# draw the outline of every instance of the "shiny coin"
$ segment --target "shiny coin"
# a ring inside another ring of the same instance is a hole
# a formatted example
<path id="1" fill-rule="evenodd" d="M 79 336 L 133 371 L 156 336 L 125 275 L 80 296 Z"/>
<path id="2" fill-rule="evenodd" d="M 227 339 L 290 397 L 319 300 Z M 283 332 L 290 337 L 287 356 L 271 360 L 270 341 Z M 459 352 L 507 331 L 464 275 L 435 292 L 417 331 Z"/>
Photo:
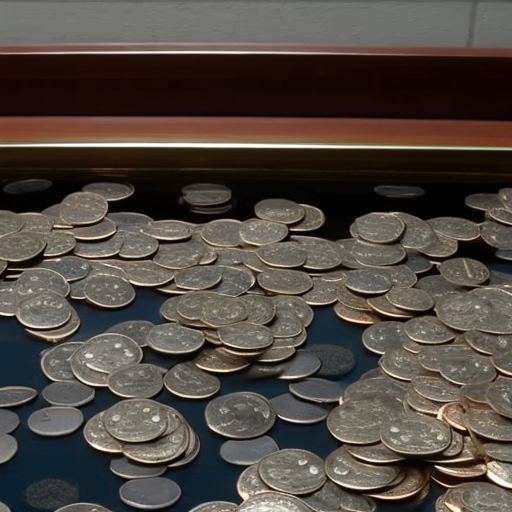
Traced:
<path id="1" fill-rule="evenodd" d="M 61 204 L 60 216 L 63 221 L 72 225 L 79 225 L 94 224 L 104 218 L 108 210 L 108 202 L 100 195 L 87 192 L 76 192 L 65 197 Z"/>
<path id="2" fill-rule="evenodd" d="M 488 267 L 477 260 L 469 258 L 452 258 L 442 262 L 439 268 L 439 272 L 445 279 L 453 284 L 463 286 L 478 286 L 486 282 L 490 278 L 490 273 Z"/>
<path id="3" fill-rule="evenodd" d="M 206 502 L 199 505 L 188 511 L 190 512 L 236 512 L 239 506 L 234 503 L 223 501 L 209 501 L 211 502 Z"/>
<path id="4" fill-rule="evenodd" d="M 119 257 L 127 259 L 143 259 L 151 256 L 158 250 L 159 244 L 158 240 L 151 236 L 143 233 L 142 232 L 118 231 L 117 235 L 123 242 L 119 252 Z"/>
<path id="5" fill-rule="evenodd" d="M 41 254 L 45 250 L 46 242 L 43 235 L 29 232 L 17 232 L 0 237 L 0 259 L 9 262 L 22 262 L 30 260 Z"/>
<path id="6" fill-rule="evenodd" d="M 20 423 L 20 419 L 18 415 L 14 412 L 7 409 L 0 409 L 0 435 L 9 434 L 14 431 L 18 427 Z"/>
<path id="7" fill-rule="evenodd" d="M 86 226 L 74 227 L 71 231 L 76 240 L 83 241 L 95 241 L 107 239 L 116 233 L 117 228 L 115 223 L 107 218 L 103 218 L 100 222 Z"/>
<path id="8" fill-rule="evenodd" d="M 265 199 L 257 203 L 254 208 L 255 214 L 260 219 L 278 222 L 285 224 L 293 224 L 303 219 L 306 213 L 303 207 L 292 201 L 285 199 L 277 199 Z"/>
<path id="9" fill-rule="evenodd" d="M 298 382 L 291 383 L 288 391 L 300 399 L 319 403 L 337 403 L 344 392 L 344 386 L 334 381 L 318 378 L 308 378 Z"/>
<path id="10" fill-rule="evenodd" d="M 219 267 L 209 266 L 197 266 L 186 269 L 183 269 L 175 273 L 174 281 L 178 287 L 190 290 L 204 290 L 213 287 L 221 281 L 222 277 L 222 271 Z"/>
<path id="11" fill-rule="evenodd" d="M 405 477 L 402 481 L 388 489 L 379 492 L 375 494 L 369 494 L 370 497 L 376 498 L 381 500 L 392 501 L 407 499 L 410 499 L 419 494 L 426 485 L 428 485 L 429 478 L 427 473 L 418 468 L 412 467 L 405 467 Z"/>
<path id="12" fill-rule="evenodd" d="M 440 362 L 439 369 L 442 376 L 449 381 L 455 384 L 461 385 L 487 382 L 491 382 L 496 376 L 496 371 L 489 358 L 485 356 L 477 354 L 469 355 L 451 355 L 446 357 Z"/>
<path id="13" fill-rule="evenodd" d="M 259 462 L 262 458 L 271 453 L 276 452 L 279 448 L 276 442 L 271 438 L 267 436 L 264 436 L 253 439 L 247 440 L 229 440 L 224 442 L 221 446 L 220 451 L 220 455 L 223 460 L 232 464 L 246 466 Z"/>
<path id="14" fill-rule="evenodd" d="M 250 497 L 237 508 L 238 512 L 260 512 L 264 511 L 283 512 L 311 512 L 311 509 L 298 498 L 294 496 L 280 492 L 266 491 Z"/>
<path id="15" fill-rule="evenodd" d="M 278 295 L 271 298 L 276 307 L 276 312 L 277 316 L 293 316 L 298 318 L 304 327 L 308 327 L 312 322 L 314 318 L 314 310 L 300 297 L 282 295 Z M 294 334 L 287 334 L 287 336 L 291 336 Z"/>
<path id="16" fill-rule="evenodd" d="M 304 209 L 305 215 L 301 221 L 290 226 L 290 231 L 295 233 L 302 232 L 308 232 L 313 231 L 318 229 L 324 225 L 326 221 L 325 215 L 320 209 L 310 205 L 304 204 L 299 205 Z"/>
<path id="17" fill-rule="evenodd" d="M 14 457 L 18 450 L 18 444 L 15 438 L 8 434 L 0 434 L 0 465 L 6 463 Z"/>
<path id="18" fill-rule="evenodd" d="M 45 260 L 38 265 L 43 268 L 47 268 L 56 272 L 69 282 L 80 280 L 86 277 L 89 273 L 91 269 L 91 264 L 87 261 L 76 256 L 64 256 L 61 258 Z"/>
<path id="19" fill-rule="evenodd" d="M 157 252 L 153 258 L 154 262 L 163 267 L 168 269 L 177 270 L 190 267 L 199 264 L 208 250 L 208 246 L 201 240 L 191 240 L 184 242 L 180 242 L 169 244 L 160 244 Z"/>
<path id="20" fill-rule="evenodd" d="M 512 387 L 510 379 L 500 379 L 490 384 L 486 393 L 486 398 L 487 402 L 492 408 L 495 411 L 506 418 L 512 419 Z"/>
<path id="21" fill-rule="evenodd" d="M 92 503 L 74 503 L 72 504 L 66 505 L 56 510 L 55 512 L 111 512 L 111 510 L 104 507 L 98 504 Z"/>
<path id="22" fill-rule="evenodd" d="M 386 352 L 379 360 L 379 366 L 384 372 L 390 376 L 400 380 L 409 381 L 414 377 L 422 373 L 423 371 L 418 359 L 418 355 L 410 352 L 402 348 L 397 348 Z"/>
<path id="23" fill-rule="evenodd" d="M 380 428 L 380 434 L 381 440 L 386 447 L 402 455 L 409 456 L 425 456 L 440 453 L 446 449 L 450 444 L 451 440 L 451 429 L 439 420 L 422 415 L 413 416 L 400 416 L 393 418 L 389 418 L 383 421 Z"/>
<path id="24" fill-rule="evenodd" d="M 22 216 L 16 213 L 10 211 L 4 210 L 0 210 L 0 238 L 10 234 L 15 233 L 21 230 L 24 224 L 24 221 Z"/>
<path id="25" fill-rule="evenodd" d="M 311 306 L 320 306 L 332 304 L 336 302 L 338 297 L 338 290 L 339 286 L 338 282 L 333 282 L 320 278 L 313 278 L 313 287 L 303 295 L 303 299 Z"/>
<path id="26" fill-rule="evenodd" d="M 26 327 L 37 329 L 49 329 L 61 327 L 70 319 L 72 312 L 71 307 L 65 298 L 52 292 L 43 292 L 31 296 L 20 303 L 16 315 L 19 322 Z"/>
<path id="27" fill-rule="evenodd" d="M 465 197 L 465 202 L 466 206 L 476 210 L 480 210 L 484 211 L 495 207 L 499 207 L 503 206 L 497 194 L 491 193 L 475 193 L 469 195 Z"/>
<path id="28" fill-rule="evenodd" d="M 512 442 L 512 420 L 503 417 L 492 410 L 488 410 L 472 408 L 467 410 L 465 416 L 465 421 L 468 428 L 475 433 L 487 439 L 504 442 Z"/>
<path id="29" fill-rule="evenodd" d="M 303 268 L 314 271 L 322 271 L 334 269 L 340 265 L 343 261 L 342 251 L 338 243 L 316 237 L 293 235 L 290 239 L 295 242 L 298 242 L 301 246 L 301 248 L 307 251 L 307 260 Z"/>
<path id="30" fill-rule="evenodd" d="M 68 342 L 59 345 L 49 350 L 42 355 L 40 364 L 43 372 L 51 381 L 65 381 L 74 380 L 74 375 L 71 369 L 70 360 L 72 355 L 82 344 L 82 342 Z"/>
<path id="31" fill-rule="evenodd" d="M 416 392 L 425 398 L 438 402 L 454 402 L 458 401 L 460 387 L 452 384 L 439 376 L 421 376 L 414 377 L 411 382 L 413 387 Z"/>
<path id="32" fill-rule="evenodd" d="M 180 241 L 190 239 L 192 232 L 192 227 L 190 224 L 176 220 L 160 220 L 156 221 L 151 221 L 149 224 L 142 227 L 140 232 L 151 236 L 158 240 L 165 241 Z"/>
<path id="33" fill-rule="evenodd" d="M 134 192 L 134 187 L 130 183 L 112 182 L 93 182 L 95 183 L 90 183 L 82 187 L 82 191 L 97 194 L 101 196 L 109 202 L 119 201 L 130 197 Z"/>
<path id="34" fill-rule="evenodd" d="M 103 411 L 91 417 L 86 423 L 83 430 L 83 434 L 86 441 L 89 445 L 97 450 L 108 453 L 122 453 L 122 448 L 121 443 L 107 432 L 103 423 L 104 411 Z"/>
<path id="35" fill-rule="evenodd" d="M 129 305 L 135 298 L 135 291 L 130 283 L 123 279 L 114 275 L 98 274 L 88 278 L 85 288 L 85 296 L 88 301 L 95 305 L 109 309 L 114 308 L 120 308 Z"/>
<path id="36" fill-rule="evenodd" d="M 243 470 L 238 479 L 237 484 L 237 491 L 240 496 L 244 500 L 263 492 L 271 491 L 271 489 L 261 478 L 259 474 L 259 464 L 253 464 Z"/>
<path id="37" fill-rule="evenodd" d="M 245 243 L 257 246 L 263 246 L 279 242 L 285 239 L 288 234 L 288 227 L 284 224 L 277 222 L 270 221 L 259 219 L 250 219 L 240 224 L 239 229 L 240 238 Z"/>
<path id="38" fill-rule="evenodd" d="M 248 315 L 247 309 L 243 301 L 239 298 L 216 295 L 210 300 L 204 302 L 200 308 L 200 319 L 205 323 L 211 327 L 220 327 L 238 323 L 246 319 Z M 182 301 L 179 302 L 178 311 L 180 313 L 182 309 Z"/>
<path id="39" fill-rule="evenodd" d="M 250 361 L 245 358 L 231 354 L 222 347 L 219 347 L 214 349 L 204 349 L 193 359 L 193 363 L 199 368 L 214 373 L 232 373 L 243 369 L 250 365 Z"/>
<path id="40" fill-rule="evenodd" d="M 343 510 L 350 512 L 375 512 L 377 507 L 375 502 L 370 498 L 363 495 L 345 490 L 328 480 L 318 491 L 306 496 L 301 496 L 302 501 L 307 504 L 310 508 L 316 512 L 338 512 L 340 509 L 340 503 L 343 503 Z"/>
<path id="41" fill-rule="evenodd" d="M 38 410 L 32 413 L 27 420 L 27 424 L 30 430 L 36 434 L 43 436 L 54 437 L 62 436 L 70 434 L 76 431 L 82 424 L 84 420 L 83 414 L 80 410 L 73 407 L 67 407 L 53 406 Z"/>
<path id="42" fill-rule="evenodd" d="M 244 351 L 247 350 L 263 350 L 271 346 L 274 341 L 274 337 L 272 333 L 271 329 L 262 325 L 258 325 L 247 322 L 241 322 L 233 325 L 222 327 L 218 329 L 218 335 L 221 342 L 227 347 Z"/>
<path id="43" fill-rule="evenodd" d="M 26 331 L 34 337 L 54 343 L 56 343 L 74 334 L 79 328 L 81 324 L 81 320 L 76 311 L 72 308 L 70 319 L 61 327 L 54 329 L 47 329 L 43 330 L 31 329 L 26 328 Z"/>
<path id="44" fill-rule="evenodd" d="M 437 217 L 428 220 L 429 225 L 433 228 L 435 232 L 461 241 L 469 241 L 476 240 L 479 236 L 479 229 L 477 224 L 467 219 L 456 217 Z"/>
<path id="45" fill-rule="evenodd" d="M 389 449 L 381 442 L 369 445 L 344 445 L 348 453 L 360 461 L 375 464 L 391 464 L 403 461 L 405 457 Z"/>
<path id="46" fill-rule="evenodd" d="M 312 424 L 321 422 L 326 418 L 332 408 L 324 404 L 313 403 L 302 400 L 289 393 L 286 393 L 275 397 L 270 400 L 270 404 L 279 418 L 287 422 L 301 424 Z"/>
<path id="47" fill-rule="evenodd" d="M 11 510 L 7 505 L 2 502 L 0 502 L 0 512 L 11 512 Z"/>
<path id="48" fill-rule="evenodd" d="M 147 338 L 148 332 L 155 326 L 152 322 L 144 320 L 129 320 L 115 325 L 107 329 L 104 333 L 115 333 L 125 335 L 132 339 L 141 347 L 145 347 L 147 344 Z"/>
<path id="49" fill-rule="evenodd" d="M 108 388 L 116 395 L 125 398 L 150 398 L 158 394 L 163 387 L 163 370 L 155 365 L 145 363 L 121 367 L 109 374 L 108 381 Z"/>
<path id="50" fill-rule="evenodd" d="M 345 286 L 350 290 L 358 293 L 367 294 L 377 294 L 386 292 L 391 288 L 392 283 L 388 273 L 384 270 L 378 269 L 363 269 L 359 270 L 351 270 L 346 273 Z"/>
<path id="51" fill-rule="evenodd" d="M 255 277 L 251 271 L 243 267 L 220 266 L 222 273 L 222 278 L 220 283 L 213 288 L 216 293 L 233 297 L 237 297 L 247 292 L 252 288 L 256 281 Z"/>
<path id="52" fill-rule="evenodd" d="M 195 431 L 189 425 L 185 425 L 188 429 L 188 444 L 183 454 L 176 459 L 167 464 L 168 467 L 173 468 L 181 467 L 190 463 L 197 458 L 200 452 L 201 446 L 199 437 Z"/>
<path id="53" fill-rule="evenodd" d="M 279 377 L 281 380 L 295 380 L 305 378 L 315 374 L 320 368 L 322 363 L 316 355 L 306 352 L 299 351 L 294 358 L 285 364 L 282 372 Z"/>
<path id="54" fill-rule="evenodd" d="M 387 398 L 384 399 L 392 398 L 396 401 L 402 402 L 408 389 L 408 385 L 387 376 L 378 369 L 378 373 L 372 374 L 351 384 L 345 389 L 344 396 L 344 401 L 350 401 L 364 399 L 370 399 L 383 396 Z"/>
<path id="55" fill-rule="evenodd" d="M 79 407 L 88 403 L 94 399 L 95 393 L 94 388 L 87 386 L 80 382 L 66 381 L 54 382 L 43 388 L 41 394 L 46 401 L 52 405 L 57 406 L 62 406 Z"/>
<path id="56" fill-rule="evenodd" d="M 215 432 L 223 436 L 236 439 L 249 439 L 263 435 L 271 429 L 276 419 L 276 415 L 267 399 L 258 394 L 250 392 L 235 392 L 215 398 L 208 403 L 205 410 L 205 417 L 209 428 Z"/>
<path id="57" fill-rule="evenodd" d="M 280 243 L 272 244 L 262 247 L 256 251 L 257 256 L 267 265 L 274 267 L 290 268 L 302 266 L 306 262 L 307 256 L 307 252 L 296 242 L 282 242 Z"/>
<path id="58" fill-rule="evenodd" d="M 33 388 L 25 386 L 7 386 L 3 387 L 0 387 L 0 408 L 9 408 L 19 406 L 31 401 L 37 396 L 37 390 Z"/>
<path id="59" fill-rule="evenodd" d="M 405 259 L 407 253 L 405 249 L 398 243 L 386 245 L 382 244 L 366 242 L 361 240 L 357 240 L 352 247 L 351 252 L 356 261 L 362 265 L 373 266 L 382 266 L 395 265 Z"/>
<path id="60" fill-rule="evenodd" d="M 259 463 L 259 474 L 262 480 L 270 487 L 278 491 L 285 492 L 294 495 L 299 495 L 308 494 L 317 490 L 322 487 L 326 480 L 323 461 L 320 457 L 310 451 L 297 449 L 286 449 L 277 451 L 266 456 Z"/>
<path id="61" fill-rule="evenodd" d="M 220 389 L 221 385 L 220 381 L 216 376 L 208 374 L 200 369 L 192 362 L 183 362 L 175 365 L 164 375 L 164 384 L 167 390 L 173 394 L 184 398 L 201 399 L 207 398 L 216 394 Z"/>
<path id="62" fill-rule="evenodd" d="M 117 403 L 104 412 L 103 421 L 105 428 L 112 436 L 121 441 L 132 443 L 140 443 L 153 440 L 161 436 L 165 431 L 167 427 L 167 417 L 162 405 L 149 399 L 127 399 Z"/>
<path id="63" fill-rule="evenodd" d="M 450 341 L 455 337 L 455 333 L 450 329 L 448 328 L 434 316 L 420 316 L 407 321 L 404 326 L 405 332 L 411 339 L 419 343 L 428 344 L 441 344 Z"/>
<path id="64" fill-rule="evenodd" d="M 119 490 L 119 497 L 123 502 L 132 507 L 144 510 L 155 510 L 165 508 L 170 506 L 177 502 L 181 496 L 181 490 L 177 483 L 167 478 L 161 477 L 155 477 L 151 478 L 147 478 L 131 480 L 122 485 Z"/>
<path id="65" fill-rule="evenodd" d="M 368 310 L 354 309 L 346 306 L 340 302 L 335 304 L 334 309 L 335 314 L 341 319 L 351 323 L 366 325 L 370 325 L 378 322 L 381 319 L 375 313 L 371 312 L 371 308 L 368 306 Z"/>
<path id="66" fill-rule="evenodd" d="M 388 213 L 371 213 L 361 216 L 355 220 L 355 226 L 359 237 L 369 242 L 384 244 L 391 243 L 399 239 L 405 229 L 405 224 L 397 217 Z"/>
<path id="67" fill-rule="evenodd" d="M 69 291 L 69 284 L 62 275 L 52 270 L 43 268 L 35 268 L 26 270 L 25 270 L 16 281 L 16 292 L 23 298 L 36 294 L 46 292 L 53 292 L 64 297 L 68 295 Z"/>
<path id="68" fill-rule="evenodd" d="M 373 353 L 381 355 L 392 349 L 399 348 L 402 344 L 402 340 L 406 337 L 403 322 L 393 321 L 382 321 L 384 322 L 379 322 L 365 329 L 362 336 L 362 341 L 364 346 Z"/>
<path id="69" fill-rule="evenodd" d="M 434 300 L 429 293 L 423 290 L 415 288 L 391 288 L 385 297 L 390 301 L 393 306 L 410 311 L 419 312 L 427 311 L 433 308 L 435 304 Z"/>
<path id="70" fill-rule="evenodd" d="M 371 465 L 359 462 L 349 454 L 343 446 L 328 455 L 325 461 L 325 470 L 327 477 L 342 488 L 360 491 L 371 491 L 384 488 L 392 484 L 400 474 L 400 469 L 395 466 L 381 466 Z"/>
<path id="71" fill-rule="evenodd" d="M 278 294 L 295 295 L 299 295 L 308 291 L 313 286 L 313 282 L 310 276 L 304 272 L 295 270 L 282 269 L 268 269 L 257 276 L 258 284 L 267 291 Z"/>
<path id="72" fill-rule="evenodd" d="M 276 312 L 276 307 L 270 297 L 254 295 L 246 295 L 239 298 L 243 301 L 248 313 L 247 321 L 254 324 L 265 325 L 270 323 L 274 319 Z"/>
<path id="73" fill-rule="evenodd" d="M 236 247 L 241 244 L 240 229 L 241 222 L 233 219 L 219 219 L 210 222 L 204 226 L 201 232 L 201 236 L 204 241 L 211 245 L 221 247 Z"/>

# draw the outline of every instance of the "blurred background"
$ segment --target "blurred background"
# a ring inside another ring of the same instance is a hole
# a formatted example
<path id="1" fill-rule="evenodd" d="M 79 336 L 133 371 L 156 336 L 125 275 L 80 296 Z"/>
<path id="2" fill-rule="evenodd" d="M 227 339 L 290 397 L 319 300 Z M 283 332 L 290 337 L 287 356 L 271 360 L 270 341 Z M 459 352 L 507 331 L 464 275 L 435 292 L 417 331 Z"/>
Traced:
<path id="1" fill-rule="evenodd" d="M 41 44 L 170 42 L 225 43 L 277 43 L 358 46 L 512 48 L 512 1 L 506 0 L 217 0 L 0 0 L 0 45 L 37 45 Z"/>

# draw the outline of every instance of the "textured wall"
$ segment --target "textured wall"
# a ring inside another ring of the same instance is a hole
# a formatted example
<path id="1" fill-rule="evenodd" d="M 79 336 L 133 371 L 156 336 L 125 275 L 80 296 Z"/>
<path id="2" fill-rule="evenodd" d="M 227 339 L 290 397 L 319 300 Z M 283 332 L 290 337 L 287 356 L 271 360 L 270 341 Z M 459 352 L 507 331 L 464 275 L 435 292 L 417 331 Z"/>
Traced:
<path id="1" fill-rule="evenodd" d="M 379 46 L 447 46 L 512 47 L 512 1 L 506 0 L 159 0 L 0 0 L 0 44 L 39 44 L 105 42 L 199 42 L 296 43 Z"/>

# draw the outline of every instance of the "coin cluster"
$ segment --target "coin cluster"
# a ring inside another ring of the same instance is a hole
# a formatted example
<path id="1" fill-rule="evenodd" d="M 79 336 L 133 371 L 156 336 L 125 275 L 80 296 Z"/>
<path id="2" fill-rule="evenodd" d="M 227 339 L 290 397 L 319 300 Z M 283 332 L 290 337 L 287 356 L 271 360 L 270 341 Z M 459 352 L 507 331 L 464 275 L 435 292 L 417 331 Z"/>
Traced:
<path id="1" fill-rule="evenodd" d="M 160 306 L 161 324 L 130 319 L 84 341 L 62 342 L 42 353 L 41 369 L 52 382 L 42 393 L 51 406 L 31 414 L 28 427 L 40 435 L 64 435 L 80 428 L 84 417 L 78 408 L 94 398 L 94 388 L 107 388 L 121 400 L 86 421 L 83 436 L 94 449 L 120 455 L 111 461 L 111 471 L 129 481 L 120 488 L 120 500 L 134 507 L 155 509 L 173 505 L 181 495 L 179 485 L 162 475 L 170 468 L 191 462 L 200 451 L 200 439 L 179 411 L 154 399 L 163 390 L 185 399 L 211 399 L 205 409 L 205 422 L 212 431 L 226 439 L 219 454 L 225 461 L 244 466 L 236 488 L 244 503 L 211 502 L 194 507 L 193 512 L 288 510 L 300 512 L 374 512 L 377 501 L 402 500 L 413 506 L 427 498 L 432 480 L 449 489 L 436 503 L 438 511 L 493 511 L 512 502 L 512 277 L 466 254 L 475 248 L 506 261 L 512 259 L 512 189 L 504 188 L 496 194 L 474 194 L 466 198 L 466 206 L 483 214 L 482 222 L 456 217 L 438 217 L 426 220 L 404 212 L 372 212 L 356 218 L 350 227 L 350 237 L 334 241 L 309 235 L 324 225 L 326 216 L 318 208 L 275 197 L 256 203 L 253 218 L 244 221 L 220 218 L 199 225 L 172 219 L 156 220 L 136 212 L 109 213 L 109 203 L 129 197 L 135 189 L 127 183 L 91 183 L 40 213 L 0 212 L 0 315 L 14 317 L 32 335 L 57 344 L 75 334 L 81 323 L 72 301 L 84 301 L 103 309 L 123 308 L 134 302 L 139 287 L 151 287 L 169 296 Z M 355 367 L 353 352 L 341 346 L 316 344 L 307 347 L 307 330 L 314 318 L 314 307 L 331 305 L 339 319 L 368 326 L 361 337 L 364 346 L 379 357 L 378 366 L 345 388 L 336 381 Z M 307 450 L 280 449 L 269 435 L 277 420 L 300 424 L 323 422 L 340 445 L 324 459 Z M 18 446 L 11 434 L 19 422 L 7 409 L 34 399 L 37 390 L 13 386 L 0 389 L 0 444 L 0 463 L 15 455 Z M 193 213 L 222 214 L 232 207 L 231 191 L 225 186 L 197 184 L 183 187 L 181 200 Z M 289 392 L 270 399 L 248 391 L 220 394 L 222 374 L 246 370 L 251 377 L 273 377 L 290 381 Z M 169 367 L 143 362 L 149 350 L 169 358 Z"/>

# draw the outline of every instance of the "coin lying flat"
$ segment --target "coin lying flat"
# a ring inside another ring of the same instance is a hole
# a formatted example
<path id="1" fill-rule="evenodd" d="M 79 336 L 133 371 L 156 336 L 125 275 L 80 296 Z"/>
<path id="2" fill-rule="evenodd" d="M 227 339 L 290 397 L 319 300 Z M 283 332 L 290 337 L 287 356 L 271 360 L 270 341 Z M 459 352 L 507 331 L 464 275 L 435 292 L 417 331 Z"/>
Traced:
<path id="1" fill-rule="evenodd" d="M 108 209 L 108 203 L 103 197 L 95 193 L 85 192 L 75 192 L 65 197 L 61 204 L 60 216 L 63 221 L 72 225 L 80 225 L 93 224 L 103 219 L 107 213 Z"/>
<path id="2" fill-rule="evenodd" d="M 177 502 L 181 496 L 181 489 L 175 481 L 162 477 L 147 478 L 131 480 L 122 485 L 119 490 L 119 497 L 126 504 L 135 508 L 146 510 L 155 510 L 165 508 L 170 506 Z"/>
<path id="3" fill-rule="evenodd" d="M 281 294 L 299 295 L 306 292 L 313 287 L 313 282 L 310 276 L 304 272 L 296 270 L 282 269 L 269 269 L 257 275 L 258 284 L 264 289 L 269 292 Z"/>
<path id="4" fill-rule="evenodd" d="M 118 369 L 109 374 L 108 381 L 108 388 L 116 395 L 126 398 L 151 398 L 159 393 L 163 387 L 163 369 L 151 364 L 142 363 L 129 366 L 125 366 Z"/>
<path id="5" fill-rule="evenodd" d="M 7 409 L 0 409 L 0 435 L 12 433 L 18 427 L 20 423 L 20 419 L 18 415 L 14 412 Z"/>
<path id="6" fill-rule="evenodd" d="M 0 408 L 7 408 L 19 406 L 31 401 L 36 397 L 38 393 L 37 390 L 31 387 L 23 386 L 6 386 L 0 388 Z"/>
<path id="7" fill-rule="evenodd" d="M 321 403 L 337 403 L 344 392 L 344 387 L 337 382 L 325 379 L 315 378 L 308 378 L 298 382 L 291 383 L 289 386 L 290 393 L 304 400 Z"/>
<path id="8" fill-rule="evenodd" d="M 311 424 L 321 422 L 327 417 L 331 409 L 328 405 L 309 402 L 300 399 L 289 393 L 285 393 L 271 399 L 270 402 L 275 412 L 279 418 L 290 423 L 305 424 Z"/>
<path id="9" fill-rule="evenodd" d="M 86 441 L 90 446 L 100 451 L 108 453 L 122 453 L 122 447 L 121 443 L 107 432 L 103 423 L 104 411 L 103 411 L 91 417 L 86 423 L 83 430 L 83 434 Z"/>
<path id="10" fill-rule="evenodd" d="M 112 459 L 110 463 L 110 470 L 116 475 L 129 480 L 133 479 L 142 478 L 158 477 L 165 473 L 167 469 L 167 465 L 161 465 L 163 466 L 141 464 L 130 460 L 125 457 L 118 457 Z"/>
<path id="11" fill-rule="evenodd" d="M 94 399 L 95 393 L 94 389 L 80 382 L 66 381 L 54 382 L 44 388 L 41 393 L 45 400 L 52 405 L 59 406 L 79 407 L 88 403 Z"/>
<path id="12" fill-rule="evenodd" d="M 134 187 L 130 183 L 110 182 L 94 182 L 83 186 L 82 191 L 100 195 L 108 201 L 118 201 L 130 197 L 134 192 Z"/>
<path id="13" fill-rule="evenodd" d="M 351 372 L 354 368 L 356 364 L 355 354 L 349 348 L 334 344 L 315 343 L 308 346 L 303 351 L 312 354 L 319 358 L 321 362 L 321 366 L 316 374 L 319 377 L 341 378 Z"/>
<path id="14" fill-rule="evenodd" d="M 82 502 L 84 503 L 73 503 L 59 508 L 54 512 L 112 512 L 111 510 L 106 508 L 101 505 L 93 503 L 88 503 Z"/>
<path id="15" fill-rule="evenodd" d="M 16 454 L 18 450 L 18 444 L 15 438 L 8 434 L 0 434 L 0 465 L 5 463 L 12 459 Z"/>
<path id="16" fill-rule="evenodd" d="M 238 507 L 238 512 L 259 512 L 264 511 L 287 512 L 310 512 L 311 510 L 305 503 L 295 496 L 279 492 L 271 491 L 263 492 L 250 497 Z"/>
<path id="17" fill-rule="evenodd" d="M 66 299 L 56 293 L 50 292 L 43 292 L 31 296 L 20 303 L 16 313 L 16 317 L 21 324 L 26 327 L 36 329 L 49 329 L 61 327 L 70 319 L 72 313 L 72 309 Z"/>
<path id="18" fill-rule="evenodd" d="M 193 362 L 183 362 L 174 366 L 165 374 L 163 382 L 168 391 L 178 396 L 185 398 L 202 399 L 210 397 L 216 394 L 220 389 L 221 385 L 220 381 L 215 375 L 211 375 L 201 370 Z"/>
<path id="19" fill-rule="evenodd" d="M 247 466 L 257 463 L 264 457 L 269 454 L 279 450 L 277 443 L 271 438 L 267 436 L 263 436 L 254 439 L 246 440 L 230 440 L 226 441 L 221 445 L 220 452 L 221 458 L 227 462 L 238 465 Z"/>
<path id="20" fill-rule="evenodd" d="M 261 436 L 270 430 L 275 422 L 276 416 L 268 400 L 260 395 L 250 392 L 235 392 L 218 397 L 209 402 L 205 410 L 205 417 L 209 428 L 215 432 L 223 436 L 235 439 L 248 439 Z"/>
<path id="21" fill-rule="evenodd" d="M 79 429 L 84 420 L 83 414 L 80 410 L 73 407 L 61 406 L 53 406 L 38 410 L 32 413 L 27 420 L 27 424 L 30 430 L 36 434 L 48 437 L 56 437 L 70 434 Z"/>
<path id="22" fill-rule="evenodd" d="M 193 508 L 188 512 L 235 512 L 238 510 L 238 506 L 235 503 L 223 501 L 211 501 L 209 502 L 205 502 Z"/>

